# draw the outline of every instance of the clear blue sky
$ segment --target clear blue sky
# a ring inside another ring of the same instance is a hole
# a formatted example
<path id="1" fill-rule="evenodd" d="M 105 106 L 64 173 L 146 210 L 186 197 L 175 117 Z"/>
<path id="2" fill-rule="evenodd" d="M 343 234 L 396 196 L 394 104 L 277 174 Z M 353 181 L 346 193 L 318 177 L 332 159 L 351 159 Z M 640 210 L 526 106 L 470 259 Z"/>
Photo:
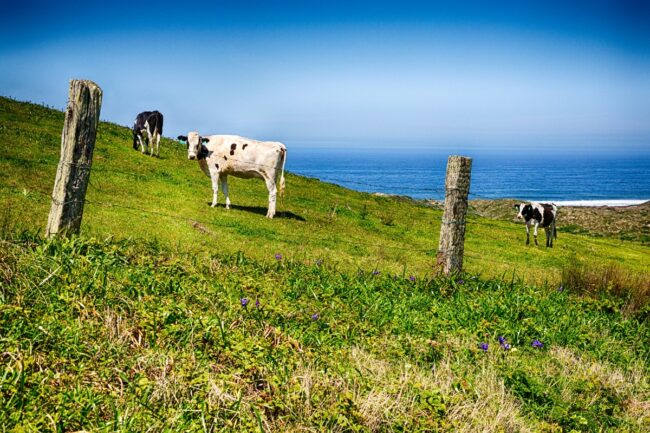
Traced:
<path id="1" fill-rule="evenodd" d="M 193 129 L 205 134 L 232 133 L 256 138 L 281 140 L 292 146 L 339 146 L 460 147 L 497 149 L 526 147 L 534 151 L 576 149 L 616 150 L 633 154 L 650 152 L 650 2 L 609 1 L 571 2 L 567 1 L 463 2 L 372 1 L 368 2 L 252 1 L 210 2 L 209 6 L 193 1 L 132 1 L 86 2 L 5 2 L 0 19 L 0 94 L 64 108 L 70 78 L 92 79 L 104 89 L 103 119 L 130 126 L 137 112 L 158 108 L 165 116 L 165 136 L 175 136 Z"/>

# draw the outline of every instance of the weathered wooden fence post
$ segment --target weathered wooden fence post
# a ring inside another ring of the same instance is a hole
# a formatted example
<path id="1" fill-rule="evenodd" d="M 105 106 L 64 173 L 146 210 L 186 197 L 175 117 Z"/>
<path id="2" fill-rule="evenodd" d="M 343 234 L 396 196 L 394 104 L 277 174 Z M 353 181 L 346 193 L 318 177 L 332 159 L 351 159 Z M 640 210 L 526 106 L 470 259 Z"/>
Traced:
<path id="1" fill-rule="evenodd" d="M 79 232 L 83 213 L 85 195 L 89 179 L 102 99 L 102 91 L 94 82 L 86 80 L 70 80 L 69 99 L 66 111 L 61 144 L 61 154 L 54 185 L 52 196 L 52 202 L 46 232 L 48 238 L 59 234 L 66 235 Z"/>
<path id="2" fill-rule="evenodd" d="M 459 156 L 449 156 L 448 160 L 445 185 L 446 189 L 444 211 L 441 224 L 437 263 L 445 275 L 462 271 L 464 248 L 464 242 L 466 222 L 466 214 L 468 206 L 468 197 L 470 186 L 471 169 L 472 159 L 467 157 Z"/>

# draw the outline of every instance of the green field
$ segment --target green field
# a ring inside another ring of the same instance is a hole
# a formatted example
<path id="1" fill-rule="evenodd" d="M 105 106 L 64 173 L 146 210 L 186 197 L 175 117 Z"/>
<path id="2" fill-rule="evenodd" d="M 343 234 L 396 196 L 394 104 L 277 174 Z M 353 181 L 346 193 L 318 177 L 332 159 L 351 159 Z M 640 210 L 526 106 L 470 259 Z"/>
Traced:
<path id="1" fill-rule="evenodd" d="M 467 228 L 465 274 L 449 279 L 435 276 L 434 265 L 442 210 L 413 200 L 372 196 L 289 173 L 285 196 L 275 220 L 265 219 L 267 194 L 262 182 L 231 179 L 232 210 L 210 208 L 211 184 L 177 142 L 163 139 L 160 160 L 132 151 L 130 130 L 110 123 L 100 124 L 81 235 L 70 240 L 42 240 L 59 152 L 64 113 L 0 97 L 0 286 L 0 423 L 5 431 L 401 431 L 567 431 L 648 431 L 650 427 L 650 309 L 647 303 L 650 250 L 642 243 L 559 232 L 556 248 L 525 247 L 523 226 L 470 214 Z M 602 287 L 587 287 L 579 283 L 594 280 L 593 275 L 616 275 Z M 501 348 L 497 337 L 504 336 L 511 349 Z"/>

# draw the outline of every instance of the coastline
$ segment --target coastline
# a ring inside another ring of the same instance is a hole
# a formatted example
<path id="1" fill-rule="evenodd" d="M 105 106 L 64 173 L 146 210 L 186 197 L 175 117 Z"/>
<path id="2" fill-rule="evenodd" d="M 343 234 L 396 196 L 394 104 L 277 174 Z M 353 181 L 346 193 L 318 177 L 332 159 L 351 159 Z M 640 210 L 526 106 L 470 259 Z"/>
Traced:
<path id="1" fill-rule="evenodd" d="M 600 199 L 596 200 L 576 200 L 544 201 L 539 201 L 546 203 L 553 203 L 559 206 L 584 207 L 617 207 L 638 206 L 650 201 L 650 199 Z"/>

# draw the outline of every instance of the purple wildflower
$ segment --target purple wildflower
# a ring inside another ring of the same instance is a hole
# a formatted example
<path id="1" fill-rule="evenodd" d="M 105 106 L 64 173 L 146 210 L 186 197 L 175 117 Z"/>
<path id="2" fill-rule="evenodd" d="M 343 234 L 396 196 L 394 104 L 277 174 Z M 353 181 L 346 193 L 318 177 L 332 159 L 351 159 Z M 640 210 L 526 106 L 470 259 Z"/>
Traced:
<path id="1" fill-rule="evenodd" d="M 371 273 L 374 275 L 379 275 L 380 273 L 380 271 L 376 270 L 375 270 Z"/>
<path id="2" fill-rule="evenodd" d="M 409 278 L 410 281 L 415 282 L 416 278 L 415 276 L 411 275 Z"/>
<path id="3" fill-rule="evenodd" d="M 563 284 L 559 286 L 557 290 L 558 292 L 562 292 L 564 291 L 564 287 Z"/>
<path id="4" fill-rule="evenodd" d="M 260 306 L 260 302 L 259 299 L 256 299 L 255 305 L 257 309 L 258 308 L 259 310 Z"/>
<path id="5" fill-rule="evenodd" d="M 510 350 L 511 346 L 509 345 L 511 344 L 505 343 L 501 345 L 502 348 L 507 351 L 508 350 Z"/>
<path id="6" fill-rule="evenodd" d="M 501 336 L 499 336 L 498 339 L 499 343 L 502 345 L 506 343 L 506 341 L 505 337 Z"/>
<path id="7" fill-rule="evenodd" d="M 532 347 L 537 348 L 541 348 L 543 347 L 543 343 L 540 341 L 536 339 L 532 342 Z"/>
<path id="8" fill-rule="evenodd" d="M 281 253 L 276 253 L 275 255 L 275 259 L 278 261 L 281 261 L 283 257 Z"/>
<path id="9" fill-rule="evenodd" d="M 465 283 L 463 279 L 461 279 L 457 281 L 457 284 L 462 285 Z"/>
<path id="10" fill-rule="evenodd" d="M 482 342 L 481 344 L 480 342 L 479 348 L 484 351 L 487 351 L 489 346 L 488 343 Z"/>
<path id="11" fill-rule="evenodd" d="M 318 313 L 314 313 L 313 315 L 312 313 L 311 319 L 315 321 L 319 319 L 319 315 Z"/>
<path id="12" fill-rule="evenodd" d="M 249 299 L 247 298 L 241 298 L 240 302 L 241 302 L 242 307 L 246 307 L 248 305 L 249 301 Z"/>

